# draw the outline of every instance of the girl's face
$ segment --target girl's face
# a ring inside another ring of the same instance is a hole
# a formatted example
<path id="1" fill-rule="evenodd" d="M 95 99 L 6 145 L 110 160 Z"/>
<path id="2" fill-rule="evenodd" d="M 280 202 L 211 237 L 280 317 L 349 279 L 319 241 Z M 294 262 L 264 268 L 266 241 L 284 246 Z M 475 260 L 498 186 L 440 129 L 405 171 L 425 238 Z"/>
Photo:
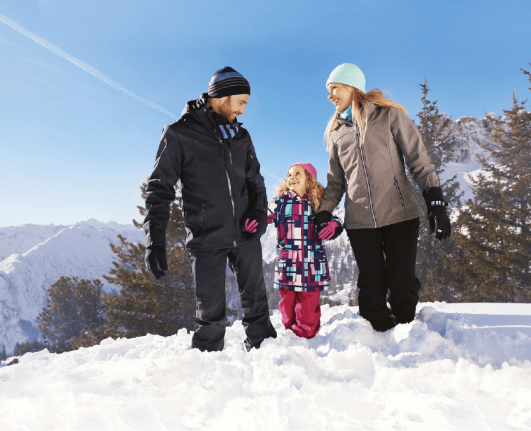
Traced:
<path id="1" fill-rule="evenodd" d="M 298 166 L 292 166 L 288 172 L 287 182 L 289 189 L 297 194 L 302 197 L 305 195 L 308 182 L 307 180 L 306 171 L 302 167 Z"/>
<path id="2" fill-rule="evenodd" d="M 335 107 L 338 112 L 344 111 L 346 109 L 352 104 L 353 96 L 353 87 L 338 83 L 331 83 L 328 87 L 328 98 Z"/>

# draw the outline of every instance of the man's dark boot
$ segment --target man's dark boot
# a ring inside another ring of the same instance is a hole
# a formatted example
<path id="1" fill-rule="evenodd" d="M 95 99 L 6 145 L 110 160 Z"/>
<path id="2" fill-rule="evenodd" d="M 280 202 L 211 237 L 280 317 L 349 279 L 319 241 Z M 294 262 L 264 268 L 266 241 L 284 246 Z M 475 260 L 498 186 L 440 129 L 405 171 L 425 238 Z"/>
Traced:
<path id="1" fill-rule="evenodd" d="M 265 336 L 249 337 L 249 336 L 244 340 L 243 345 L 248 353 L 252 348 L 259 349 L 263 340 L 267 338 L 277 338 L 277 333 L 271 322 L 269 320 L 266 326 L 266 331 Z"/>

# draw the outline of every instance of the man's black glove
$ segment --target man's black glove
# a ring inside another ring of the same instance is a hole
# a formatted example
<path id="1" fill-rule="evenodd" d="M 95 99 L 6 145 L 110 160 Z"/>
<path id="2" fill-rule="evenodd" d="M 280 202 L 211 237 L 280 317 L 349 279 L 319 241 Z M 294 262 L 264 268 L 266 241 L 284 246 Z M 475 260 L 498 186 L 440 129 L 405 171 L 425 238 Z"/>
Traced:
<path id="1" fill-rule="evenodd" d="M 435 237 L 439 240 L 441 240 L 449 238 L 451 234 L 451 227 L 450 220 L 445 209 L 448 204 L 444 200 L 443 194 L 440 187 L 432 187 L 425 190 L 423 194 L 428 210 L 428 217 L 429 227 L 428 231 L 431 235 L 436 229 Z"/>
<path id="2" fill-rule="evenodd" d="M 265 212 L 261 210 L 257 209 L 252 209 L 244 215 L 241 221 L 241 228 L 244 236 L 251 239 L 258 238 L 266 232 L 267 228 L 267 216 Z M 245 228 L 250 225 L 254 227 L 250 231 Z"/>
<path id="3" fill-rule="evenodd" d="M 157 280 L 166 275 L 164 271 L 168 270 L 167 260 L 166 255 L 166 247 L 163 245 L 152 245 L 146 249 L 145 258 L 145 262 L 146 268 L 153 276 Z M 157 266 L 157 262 L 160 269 Z"/>
<path id="4" fill-rule="evenodd" d="M 319 212 L 318 212 L 314 218 L 314 228 L 317 233 L 319 233 L 323 228 L 327 226 L 328 222 L 330 222 L 332 215 L 329 211 L 324 210 Z"/>

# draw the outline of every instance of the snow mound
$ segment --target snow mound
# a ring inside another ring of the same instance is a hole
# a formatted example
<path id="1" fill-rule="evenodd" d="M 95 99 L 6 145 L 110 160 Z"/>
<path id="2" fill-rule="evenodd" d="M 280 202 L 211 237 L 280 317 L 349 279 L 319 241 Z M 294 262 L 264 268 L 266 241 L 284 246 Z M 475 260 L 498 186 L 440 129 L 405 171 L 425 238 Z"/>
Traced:
<path id="1" fill-rule="evenodd" d="M 301 339 L 283 329 L 279 314 L 273 314 L 272 320 L 279 334 L 277 339 L 266 339 L 259 350 L 242 351 L 244 332 L 240 321 L 227 329 L 225 350 L 221 352 L 205 353 L 190 349 L 191 335 L 182 330 L 168 338 L 150 335 L 134 339 L 104 340 L 100 345 L 60 355 L 43 352 L 23 355 L 20 364 L 0 369 L 0 429 L 7 429 L 270 429 L 531 429 L 531 306 L 503 307 L 463 304 L 458 305 L 425 304 L 414 323 L 399 326 L 385 333 L 377 333 L 359 316 L 357 307 L 323 307 L 322 328 L 314 340 Z"/>

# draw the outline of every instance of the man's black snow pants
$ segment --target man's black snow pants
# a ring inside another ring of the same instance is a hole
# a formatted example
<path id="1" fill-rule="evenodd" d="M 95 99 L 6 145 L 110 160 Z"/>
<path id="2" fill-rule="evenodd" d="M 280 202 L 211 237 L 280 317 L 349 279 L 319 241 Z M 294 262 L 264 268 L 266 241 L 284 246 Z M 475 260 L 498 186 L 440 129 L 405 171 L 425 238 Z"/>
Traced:
<path id="1" fill-rule="evenodd" d="M 256 239 L 245 243 L 235 248 L 199 252 L 195 251 L 190 251 L 190 260 L 196 293 L 196 329 L 192 341 L 192 348 L 197 348 L 203 351 L 223 351 L 225 330 L 226 312 L 225 279 L 227 260 L 236 278 L 241 298 L 243 313 L 242 322 L 248 338 L 256 341 L 260 341 L 268 337 L 272 328 L 269 318 L 269 312 L 262 266 L 262 252 L 260 240 Z"/>
<path id="2" fill-rule="evenodd" d="M 414 319 L 416 307 L 419 299 L 420 282 L 415 275 L 416 256 L 420 222 L 418 218 L 374 229 L 348 229 L 347 233 L 359 268 L 359 277 L 358 281 L 359 295 L 358 299 L 360 315 L 369 321 L 375 330 L 384 331 L 393 327 L 397 323 L 408 323 Z M 387 294 L 389 290 L 389 300 L 390 310 L 387 305 Z"/>

